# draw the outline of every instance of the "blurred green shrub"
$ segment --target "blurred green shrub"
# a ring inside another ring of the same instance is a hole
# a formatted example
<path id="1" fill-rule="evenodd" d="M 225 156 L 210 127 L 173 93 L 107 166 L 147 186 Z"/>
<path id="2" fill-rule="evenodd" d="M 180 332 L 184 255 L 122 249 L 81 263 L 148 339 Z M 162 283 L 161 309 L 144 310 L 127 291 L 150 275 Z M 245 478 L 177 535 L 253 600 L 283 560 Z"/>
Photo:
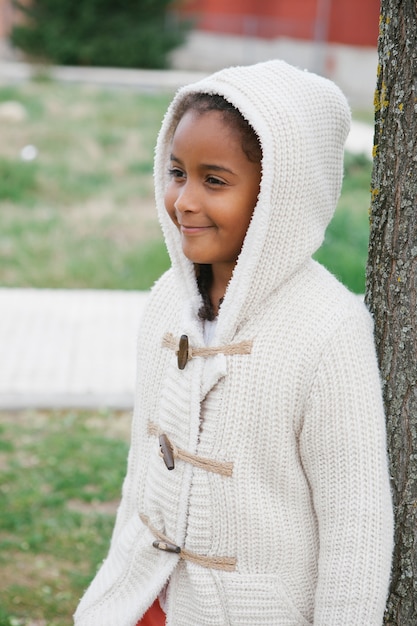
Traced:
<path id="1" fill-rule="evenodd" d="M 187 28 L 186 23 L 178 21 L 168 10 L 173 0 L 33 0 L 28 4 L 15 0 L 14 4 L 25 16 L 24 23 L 15 26 L 12 32 L 11 38 L 14 45 L 36 59 L 64 65 L 101 66 L 132 68 L 165 68 L 168 63 L 168 53 L 183 42 Z"/>

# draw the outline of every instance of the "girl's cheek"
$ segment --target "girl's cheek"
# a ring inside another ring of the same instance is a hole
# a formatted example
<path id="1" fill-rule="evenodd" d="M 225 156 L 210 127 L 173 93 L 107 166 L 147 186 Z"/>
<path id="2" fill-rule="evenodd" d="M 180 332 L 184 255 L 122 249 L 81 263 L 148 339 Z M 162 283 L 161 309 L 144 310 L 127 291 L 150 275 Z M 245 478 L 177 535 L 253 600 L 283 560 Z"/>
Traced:
<path id="1" fill-rule="evenodd" d="M 164 196 L 164 200 L 165 208 L 169 216 L 174 223 L 174 224 L 178 226 L 178 223 L 176 217 L 174 205 L 175 203 L 175 193 L 174 195 L 168 186 Z"/>

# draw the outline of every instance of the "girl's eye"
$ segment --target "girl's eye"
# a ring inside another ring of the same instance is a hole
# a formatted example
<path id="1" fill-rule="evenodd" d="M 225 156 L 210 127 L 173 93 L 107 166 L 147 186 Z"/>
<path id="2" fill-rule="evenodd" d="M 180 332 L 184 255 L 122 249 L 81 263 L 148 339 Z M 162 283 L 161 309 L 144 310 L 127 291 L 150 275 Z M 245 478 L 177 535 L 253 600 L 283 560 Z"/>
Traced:
<path id="1" fill-rule="evenodd" d="M 174 179 L 183 178 L 185 175 L 183 171 L 177 168 L 170 168 L 168 171 L 169 177 Z"/>
<path id="2" fill-rule="evenodd" d="M 205 181 L 211 185 L 213 185 L 220 186 L 225 185 L 224 181 L 216 177 L 212 176 L 208 176 Z"/>

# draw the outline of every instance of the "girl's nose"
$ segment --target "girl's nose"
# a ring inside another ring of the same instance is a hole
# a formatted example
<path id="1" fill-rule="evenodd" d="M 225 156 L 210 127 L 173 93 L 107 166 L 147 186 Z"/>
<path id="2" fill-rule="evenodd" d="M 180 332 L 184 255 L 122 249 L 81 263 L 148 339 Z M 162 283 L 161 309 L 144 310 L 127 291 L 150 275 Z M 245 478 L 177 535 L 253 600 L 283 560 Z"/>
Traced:
<path id="1" fill-rule="evenodd" d="M 187 180 L 181 188 L 174 203 L 174 207 L 176 211 L 180 213 L 189 212 L 195 212 L 199 210 L 199 203 L 197 191 L 195 187 L 191 182 Z"/>

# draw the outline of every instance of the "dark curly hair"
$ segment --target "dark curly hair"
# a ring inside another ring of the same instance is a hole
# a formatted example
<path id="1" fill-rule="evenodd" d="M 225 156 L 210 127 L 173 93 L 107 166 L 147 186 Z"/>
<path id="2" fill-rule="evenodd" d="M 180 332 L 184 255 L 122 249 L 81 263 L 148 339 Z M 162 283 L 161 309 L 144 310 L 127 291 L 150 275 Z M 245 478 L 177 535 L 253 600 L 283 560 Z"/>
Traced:
<path id="1" fill-rule="evenodd" d="M 262 157 L 262 151 L 259 139 L 254 130 L 247 120 L 243 117 L 239 110 L 223 97 L 217 94 L 201 93 L 191 93 L 184 97 L 178 109 L 178 121 L 182 118 L 184 114 L 190 110 L 203 114 L 208 112 L 215 111 L 222 113 L 223 119 L 240 133 L 242 149 L 250 162 L 257 163 L 261 163 Z M 209 296 L 213 278 L 211 265 L 207 264 L 195 264 L 196 277 L 198 288 L 202 298 L 203 303 L 199 311 L 199 315 L 200 319 L 210 321 L 215 319 L 214 307 Z"/>

